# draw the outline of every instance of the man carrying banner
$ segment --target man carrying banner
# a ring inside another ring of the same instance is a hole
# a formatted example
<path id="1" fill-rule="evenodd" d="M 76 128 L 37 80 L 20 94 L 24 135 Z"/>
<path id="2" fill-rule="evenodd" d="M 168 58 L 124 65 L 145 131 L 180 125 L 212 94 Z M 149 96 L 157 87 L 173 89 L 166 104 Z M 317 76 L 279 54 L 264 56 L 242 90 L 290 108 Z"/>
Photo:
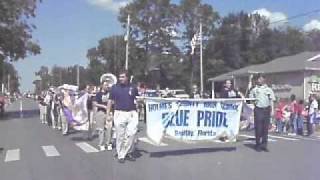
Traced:
<path id="1" fill-rule="evenodd" d="M 119 83 L 113 86 L 111 90 L 107 108 L 107 114 L 109 114 L 111 110 L 111 105 L 114 104 L 114 123 L 116 130 L 116 147 L 118 159 L 119 163 L 124 163 L 126 158 L 131 161 L 135 161 L 135 157 L 133 155 L 135 135 L 137 131 L 138 121 L 138 114 L 136 110 L 136 103 L 135 105 L 136 96 L 138 96 L 138 89 L 129 83 L 128 76 L 128 71 L 121 71 L 119 74 Z"/>
<path id="2" fill-rule="evenodd" d="M 255 102 L 254 115 L 255 134 L 256 138 L 256 150 L 258 151 L 263 150 L 267 152 L 268 151 L 267 147 L 268 137 L 268 130 L 270 122 L 271 114 L 272 116 L 274 111 L 273 108 L 273 104 L 275 100 L 275 98 L 273 90 L 266 85 L 265 81 L 265 77 L 261 74 L 260 73 L 257 77 L 257 86 L 252 89 L 249 94 L 250 98 L 255 98 L 256 100 Z"/>
<path id="3" fill-rule="evenodd" d="M 231 80 L 226 80 L 224 86 L 224 87 L 221 92 L 220 94 L 221 98 L 244 98 L 243 94 L 241 94 L 241 92 L 234 89 L 234 87 L 232 87 L 232 83 Z"/>

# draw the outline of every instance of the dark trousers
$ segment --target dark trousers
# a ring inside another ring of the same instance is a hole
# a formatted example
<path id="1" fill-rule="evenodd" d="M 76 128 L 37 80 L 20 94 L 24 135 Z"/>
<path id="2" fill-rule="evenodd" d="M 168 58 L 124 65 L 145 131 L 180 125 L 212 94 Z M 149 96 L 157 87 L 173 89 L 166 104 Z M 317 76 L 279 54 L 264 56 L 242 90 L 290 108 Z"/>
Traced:
<path id="1" fill-rule="evenodd" d="M 313 118 L 309 116 L 311 115 L 308 115 L 307 120 L 307 128 L 308 134 L 307 135 L 309 136 L 313 134 L 313 126 L 311 122 L 311 118 Z"/>
<path id="2" fill-rule="evenodd" d="M 270 122 L 270 117 L 271 109 L 270 107 L 264 108 L 255 107 L 254 112 L 254 123 L 255 129 L 256 145 L 265 147 L 267 146 L 268 138 L 268 130 Z"/>

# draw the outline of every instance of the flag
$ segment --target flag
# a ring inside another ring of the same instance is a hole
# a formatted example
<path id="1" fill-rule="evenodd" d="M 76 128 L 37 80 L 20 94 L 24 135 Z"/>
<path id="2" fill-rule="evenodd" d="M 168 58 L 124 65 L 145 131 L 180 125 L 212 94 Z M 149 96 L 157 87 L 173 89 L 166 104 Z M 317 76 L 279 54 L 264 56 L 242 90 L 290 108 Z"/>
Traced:
<path id="1" fill-rule="evenodd" d="M 190 43 L 191 45 L 191 55 L 195 54 L 194 53 L 195 48 L 198 44 L 199 46 L 201 42 L 201 36 L 199 32 L 198 32 L 196 33 L 195 33 Z"/>

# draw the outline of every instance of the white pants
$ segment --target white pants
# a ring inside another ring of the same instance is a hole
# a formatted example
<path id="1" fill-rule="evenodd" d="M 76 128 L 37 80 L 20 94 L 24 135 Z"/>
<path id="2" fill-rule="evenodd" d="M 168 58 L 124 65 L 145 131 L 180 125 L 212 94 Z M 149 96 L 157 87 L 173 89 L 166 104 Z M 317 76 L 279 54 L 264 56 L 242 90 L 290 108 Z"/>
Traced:
<path id="1" fill-rule="evenodd" d="M 128 111 L 130 112 L 116 110 L 114 113 L 114 123 L 116 131 L 116 148 L 119 160 L 120 159 L 125 158 L 125 157 L 128 152 L 133 150 L 134 146 L 135 135 L 136 135 L 138 123 L 138 113 L 135 111 Z"/>
<path id="2" fill-rule="evenodd" d="M 40 104 L 39 105 L 40 115 L 40 119 L 43 124 L 45 120 L 44 114 L 45 116 L 44 110 L 44 106 Z"/>
<path id="3" fill-rule="evenodd" d="M 99 136 L 99 144 L 97 145 L 102 146 L 111 144 L 112 132 L 112 121 L 107 121 L 107 116 L 105 112 L 99 111 L 95 113 L 95 119 L 97 123 L 96 123 Z"/>
<path id="4" fill-rule="evenodd" d="M 56 129 L 54 128 L 56 128 L 56 123 L 57 125 L 56 120 L 54 112 L 54 109 L 51 109 L 50 112 L 51 120 L 52 124 L 52 128 Z"/>
<path id="5" fill-rule="evenodd" d="M 68 132 L 68 122 L 62 108 L 60 110 L 61 120 L 62 134 L 67 134 Z"/>

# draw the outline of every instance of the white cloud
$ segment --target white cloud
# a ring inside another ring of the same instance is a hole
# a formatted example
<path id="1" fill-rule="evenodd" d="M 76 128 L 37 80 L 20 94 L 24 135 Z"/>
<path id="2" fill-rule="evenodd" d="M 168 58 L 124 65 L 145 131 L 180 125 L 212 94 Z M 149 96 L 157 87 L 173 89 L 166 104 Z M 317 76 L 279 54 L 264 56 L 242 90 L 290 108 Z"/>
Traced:
<path id="1" fill-rule="evenodd" d="M 110 11 L 117 12 L 118 12 L 119 8 L 125 6 L 128 2 L 128 0 L 120 0 L 122 1 L 116 0 L 87 0 L 87 2 L 91 4 L 102 8 Z"/>
<path id="2" fill-rule="evenodd" d="M 307 32 L 317 29 L 318 30 L 320 30 L 320 21 L 318 20 L 314 20 L 316 19 L 312 20 L 308 23 L 304 25 L 303 30 Z"/>
<path id="3" fill-rule="evenodd" d="M 258 9 L 253 11 L 252 14 L 258 14 L 262 16 L 264 16 L 269 20 L 271 24 L 269 25 L 272 27 L 277 27 L 285 25 L 287 22 L 287 17 L 284 13 L 280 12 L 272 12 L 264 8 L 260 9 Z"/>

